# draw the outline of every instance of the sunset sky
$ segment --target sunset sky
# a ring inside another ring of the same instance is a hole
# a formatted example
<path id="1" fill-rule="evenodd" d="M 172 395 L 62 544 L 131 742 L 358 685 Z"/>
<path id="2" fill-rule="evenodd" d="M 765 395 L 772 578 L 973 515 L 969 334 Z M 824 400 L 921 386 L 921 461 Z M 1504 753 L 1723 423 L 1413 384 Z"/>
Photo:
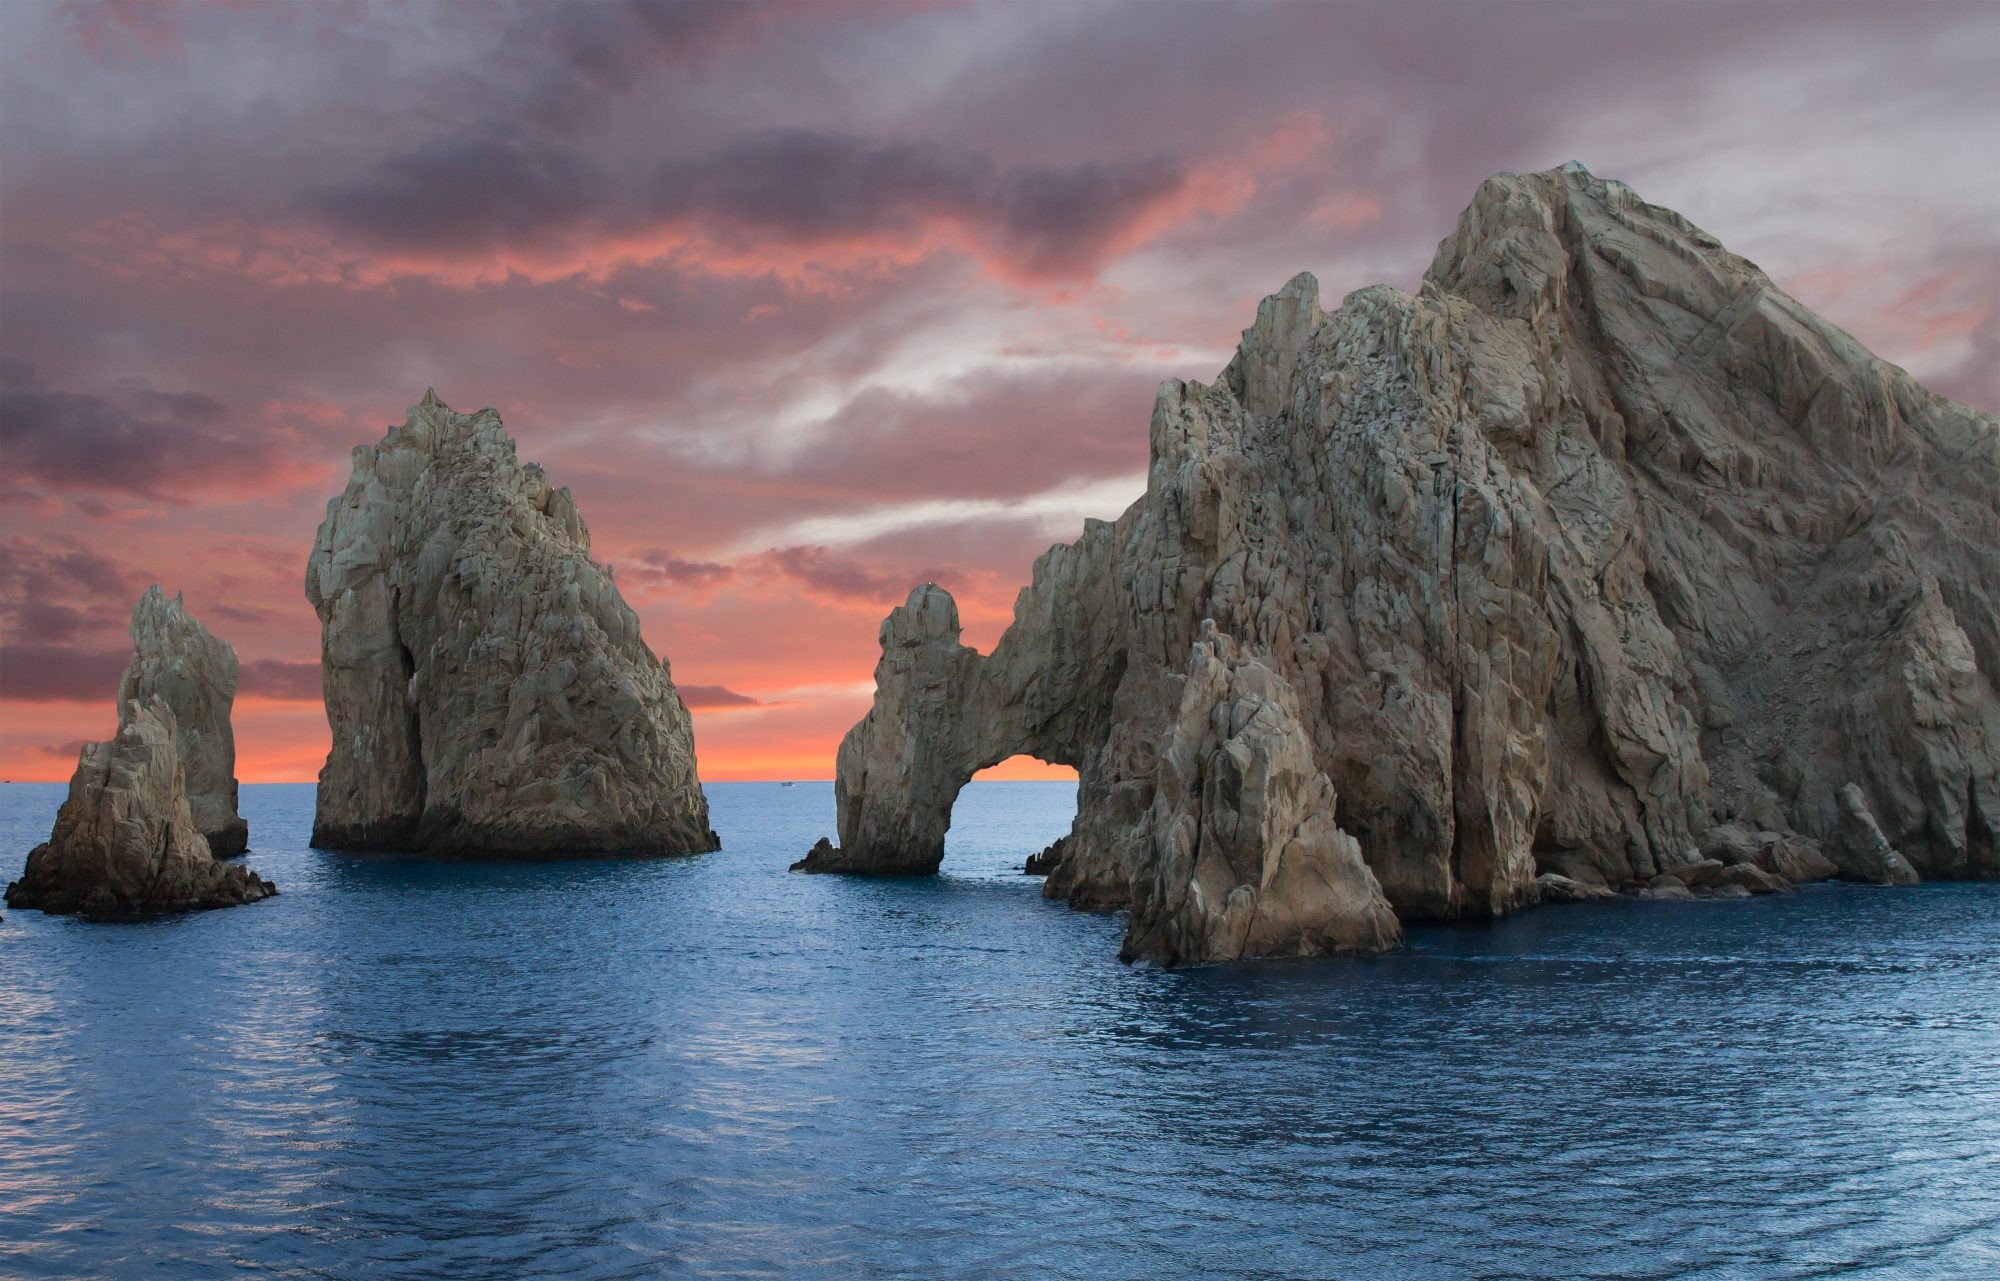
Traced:
<path id="1" fill-rule="evenodd" d="M 236 648 L 244 668 L 234 724 L 245 782 L 313 778 L 325 753 L 316 619 L 301 586 L 313 534 L 357 444 L 374 440 L 432 385 L 455 408 L 497 407 L 522 450 L 575 494 L 596 546 L 694 707 L 703 779 L 829 778 L 838 737 L 868 706 L 880 615 L 926 578 L 957 594 L 971 644 L 991 646 L 1037 553 L 1138 496 L 1154 385 L 1170 375 L 1212 379 L 1262 296 L 1307 268 L 1330 299 L 1376 281 L 1411 289 L 1482 177 L 1578 160 L 1687 215 L 1932 389 L 2000 411 L 2000 6 L 874 5 L 62 5 L 6 0 L 0 27 L 0 778 L 67 779 L 80 741 L 109 734 L 131 603 L 156 580 Z"/>

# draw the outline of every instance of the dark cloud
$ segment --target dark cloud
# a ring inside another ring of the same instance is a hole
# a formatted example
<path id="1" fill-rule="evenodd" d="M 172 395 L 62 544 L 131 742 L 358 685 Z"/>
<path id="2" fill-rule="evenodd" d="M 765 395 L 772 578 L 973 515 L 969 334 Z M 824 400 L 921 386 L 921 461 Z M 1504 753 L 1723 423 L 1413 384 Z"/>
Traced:
<path id="1" fill-rule="evenodd" d="M 730 562 L 693 561 L 658 550 L 640 551 L 619 565 L 619 581 L 667 589 L 681 599 L 706 596 L 723 587 L 743 583 L 766 592 L 772 584 L 840 603 L 899 604 L 912 586 L 925 581 L 945 581 L 959 574 L 956 569 L 901 568 L 897 563 L 843 555 L 824 545 L 803 544 L 765 549 Z"/>
<path id="2" fill-rule="evenodd" d="M 298 458 L 286 447 L 297 442 L 279 428 L 258 429 L 232 420 L 221 400 L 201 392 L 162 392 L 142 385 L 119 385 L 107 395 L 51 389 L 32 370 L 15 361 L 0 384 L 0 447 L 4 447 L 11 484 L 60 493 L 99 493 L 184 504 L 221 492 L 243 494 L 288 485 L 319 474 L 323 470 Z"/>
<path id="3" fill-rule="evenodd" d="M 118 651 L 83 650 L 68 646 L 35 643 L 9 644 L 0 647 L 0 701 L 31 702 L 88 702 L 109 704 L 116 696 L 120 679 L 132 656 L 130 650 Z"/>
<path id="4" fill-rule="evenodd" d="M 242 695 L 280 701 L 319 702 L 323 699 L 322 667 L 318 662 L 257 659 L 240 663 L 238 692 Z"/>
<path id="5" fill-rule="evenodd" d="M 1134 224 L 1181 192 L 1189 180 L 1185 163 L 1160 154 L 1055 167 L 1034 163 L 1004 163 L 996 156 L 935 143 L 786 127 L 749 132 L 693 157 L 665 159 L 650 185 L 637 180 L 629 163 L 595 163 L 573 139 L 555 134 L 447 138 L 383 157 L 353 181 L 311 190 L 304 207 L 342 232 L 394 250 L 447 252 L 456 258 L 495 249 L 528 250 L 560 237 L 598 234 L 639 237 L 680 227 L 743 253 L 897 238 L 919 248 L 946 236 L 1021 275 L 1038 278 L 1088 277 Z"/>
<path id="6" fill-rule="evenodd" d="M 525 5 L 499 48 L 516 70 L 512 79 L 518 96 L 489 104 L 512 132 L 541 129 L 560 135 L 573 132 L 610 109 L 611 103 L 647 77 L 681 74 L 725 48 L 756 33 L 783 10 L 755 0 L 603 0 L 591 3 Z"/>
<path id="7" fill-rule="evenodd" d="M 736 692 L 719 685 L 683 685 L 676 687 L 689 709 L 702 710 L 716 710 L 764 706 L 762 701 Z"/>
<path id="8" fill-rule="evenodd" d="M 217 602 L 205 605 L 205 615 L 235 623 L 254 624 L 266 624 L 283 617 L 281 611 L 271 608 Z"/>
<path id="9" fill-rule="evenodd" d="M 612 0 L 604 3 L 538 6 L 530 10 L 531 35 L 561 63 L 600 87 L 623 88 L 644 73 L 666 63 L 689 61 L 731 37 L 754 29 L 770 14 L 768 7 L 739 0 Z"/>
<path id="10" fill-rule="evenodd" d="M 636 552 L 616 569 L 625 581 L 651 585 L 706 591 L 722 586 L 735 578 L 736 571 L 733 565 L 717 562 L 686 559 L 661 549 L 647 549 Z"/>
<path id="11" fill-rule="evenodd" d="M 796 128 L 750 133 L 698 159 L 665 164 L 656 183 L 654 207 L 670 215 L 710 220 L 718 230 L 749 237 L 776 236 L 808 243 L 845 238 L 921 233 L 937 220 L 949 220 L 995 237 L 995 249 L 1025 273 L 1035 275 L 1085 274 L 1095 269 L 1106 246 L 1136 218 L 1179 191 L 1188 180 L 1183 164 L 1161 155 L 1059 168 L 1030 163 L 1007 166 L 991 155 L 938 144 Z"/>
<path id="12" fill-rule="evenodd" d="M 60 602 L 32 597 L 8 607 L 7 620 L 9 634 L 25 640 L 37 642 L 63 642 L 73 640 L 90 626 L 92 619 L 86 611 Z"/>
<path id="13" fill-rule="evenodd" d="M 911 588 L 925 581 L 948 581 L 956 575 L 954 570 L 902 570 L 868 563 L 840 554 L 822 545 L 796 545 L 780 548 L 771 548 L 746 559 L 746 564 L 756 572 L 778 576 L 811 593 L 839 601 L 892 604 L 901 603 Z"/>
<path id="14" fill-rule="evenodd" d="M 38 745 L 32 749 L 36 755 L 75 762 L 83 748 L 88 744 L 89 740 L 73 739 L 62 743 Z"/>
<path id="15" fill-rule="evenodd" d="M 386 244 L 427 249 L 445 246 L 457 251 L 533 243 L 549 230 L 579 226 L 603 209 L 611 193 L 593 166 L 574 145 L 556 139 L 534 146 L 518 138 L 474 138 L 439 141 L 381 158 L 366 176 L 348 185 L 318 189 L 308 195 L 308 207 L 340 226 Z"/>
<path id="16" fill-rule="evenodd" d="M 853 396 L 821 428 L 835 447 L 799 459 L 789 473 L 829 492 L 885 499 L 1011 498 L 1048 490 L 1070 480 L 1091 480 L 1143 471 L 1147 462 L 1149 420 L 1157 389 L 1156 369 L 1113 367 L 1054 372 L 983 372 L 920 394 L 877 388 Z"/>
<path id="17" fill-rule="evenodd" d="M 75 641 L 108 639 L 107 633 L 125 628 L 133 603 L 151 580 L 147 575 L 60 535 L 10 538 L 0 542 L 0 635 L 8 644 L 65 648 Z"/>

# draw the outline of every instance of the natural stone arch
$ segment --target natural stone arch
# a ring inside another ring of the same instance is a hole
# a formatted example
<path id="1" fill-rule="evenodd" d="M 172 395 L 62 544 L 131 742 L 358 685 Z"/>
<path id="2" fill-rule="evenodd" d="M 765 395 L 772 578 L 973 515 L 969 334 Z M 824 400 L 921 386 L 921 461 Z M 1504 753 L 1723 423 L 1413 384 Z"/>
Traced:
<path id="1" fill-rule="evenodd" d="M 940 866 L 954 802 L 966 783 L 982 770 L 1021 754 L 1084 771 L 1085 762 L 1072 737 L 1062 732 L 1073 702 L 1044 681 L 1031 693 L 1007 679 L 1006 655 L 985 656 L 963 643 L 955 601 L 942 587 L 926 582 L 887 616 L 879 632 L 882 654 L 876 670 L 877 699 L 869 714 L 846 735 L 838 751 L 835 787 L 840 847 L 822 841 L 797 868 L 873 875 L 928 875 Z"/>
<path id="2" fill-rule="evenodd" d="M 1759 270 L 1677 215 L 1575 166 L 1484 183 L 1414 294 L 1372 286 L 1326 313 L 1307 274 L 1263 302 L 1235 357 L 1214 382 L 1167 381 L 1154 404 L 1147 492 L 1121 516 L 1044 555 L 1006 633 L 986 658 L 960 646 L 948 596 L 926 586 L 885 623 L 876 705 L 840 750 L 840 850 L 824 843 L 801 865 L 813 871 L 926 871 L 935 867 L 950 801 L 978 758 L 1027 749 L 1077 765 L 1080 813 L 1044 892 L 1083 907 L 1130 906 L 1127 953 L 1171 961 L 1380 948 L 1398 937 L 1382 901 L 1408 920 L 1502 916 L 1553 891 L 1675 889 L 1832 867 L 1860 880 L 1892 878 L 1889 850 L 1924 877 L 2000 876 L 2000 427 L 1991 416 L 1932 394 L 1782 293 Z"/>

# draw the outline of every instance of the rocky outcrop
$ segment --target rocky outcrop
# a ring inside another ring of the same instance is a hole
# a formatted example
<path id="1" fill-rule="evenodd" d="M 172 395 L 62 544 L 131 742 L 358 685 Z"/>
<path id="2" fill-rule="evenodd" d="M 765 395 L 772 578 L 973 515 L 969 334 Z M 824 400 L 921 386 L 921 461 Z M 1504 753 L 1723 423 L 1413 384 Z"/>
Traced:
<path id="1" fill-rule="evenodd" d="M 1902 853 L 1890 843 L 1871 811 L 1859 786 L 1849 783 L 1840 791 L 1841 821 L 1834 845 L 1836 853 L 1834 861 L 1841 875 L 1848 879 L 1886 885 L 1909 885 L 1918 883 L 1920 878 Z"/>
<path id="2" fill-rule="evenodd" d="M 318 788 L 313 843 L 338 848 L 422 850 L 445 855 L 548 857 L 605 853 L 672 854 L 718 849 L 697 775 L 690 717 L 663 661 L 653 656 L 607 570 L 591 561 L 588 532 L 567 490 L 552 487 L 539 466 L 521 464 L 496 412 L 455 413 L 431 392 L 378 445 L 356 448 L 351 482 L 328 506 L 307 571 L 306 591 L 321 619 L 325 700 L 333 742 Z"/>
<path id="3" fill-rule="evenodd" d="M 1334 786 L 1317 766 L 1290 686 L 1258 658 L 1245 657 L 1207 621 L 1189 659 L 1179 708 L 1161 752 L 1148 828 L 1154 845 L 1147 875 L 1137 883 L 1123 956 L 1177 963 L 1387 950 L 1401 940 L 1400 926 L 1353 837 L 1337 828 Z"/>
<path id="4" fill-rule="evenodd" d="M 849 872 L 872 875 L 923 875 L 937 871 L 954 800 L 969 775 L 962 772 L 965 692 L 980 655 L 959 643 L 960 625 L 954 600 L 943 589 L 928 583 L 912 591 L 906 603 L 889 614 L 878 631 L 882 654 L 876 669 L 877 699 L 867 718 L 842 742 L 836 761 L 835 798 L 841 824 L 841 846 L 819 843 L 792 870 Z"/>
<path id="5" fill-rule="evenodd" d="M 1539 901 L 1545 904 L 1554 904 L 1598 901 L 1619 898 L 1618 893 L 1605 886 L 1577 881 L 1557 873 L 1539 873 L 1537 880 Z"/>
<path id="6" fill-rule="evenodd" d="M 1025 875 L 1045 877 L 1052 873 L 1059 864 L 1068 840 L 1067 836 L 1058 839 L 1036 854 L 1029 856 L 1022 867 Z"/>
<path id="7" fill-rule="evenodd" d="M 875 706 L 841 745 L 837 780 L 839 844 L 809 867 L 858 872 L 935 869 L 955 792 L 975 770 L 1021 752 L 1079 769 L 1079 814 L 1045 892 L 1084 907 L 1131 907 L 1128 953 L 1165 960 L 1228 955 L 1245 916 L 1220 910 L 1217 887 L 1258 884 L 1259 954 L 1388 944 L 1394 932 L 1334 937 L 1275 901 L 1262 876 L 1298 814 L 1330 810 L 1401 919 L 1493 917 L 1582 885 L 1667 898 L 1697 893 L 1679 878 L 1720 827 L 1757 834 L 1745 865 L 1812 875 L 1858 839 L 1841 791 L 1854 787 L 1887 844 L 1924 877 L 2000 875 L 2000 430 L 1991 416 L 1934 395 L 1806 309 L 1687 220 L 1574 166 L 1486 182 L 1414 294 L 1368 287 L 1327 313 L 1305 274 L 1266 301 L 1218 381 L 1165 383 L 1154 408 L 1147 492 L 1122 516 L 1043 556 L 990 656 L 961 646 L 950 597 L 925 586 L 885 622 Z M 1213 679 L 1211 663 L 1244 667 L 1270 717 L 1294 719 L 1307 756 L 1275 771 L 1261 803 L 1279 820 L 1246 827 L 1220 783 L 1258 760 L 1245 742 L 1218 773 L 1185 740 L 1186 692 Z"/>
<path id="8" fill-rule="evenodd" d="M 154 584 L 135 606 L 130 624 L 135 653 L 120 682 L 119 707 L 159 698 L 173 713 L 188 805 L 194 822 L 218 858 L 244 853 L 248 843 L 248 825 L 238 812 L 238 788 L 231 716 L 238 675 L 238 662 L 232 647 L 218 639 L 188 613 L 180 596 L 169 598 Z"/>
<path id="9" fill-rule="evenodd" d="M 85 745 L 50 839 L 29 854 L 22 877 L 8 886 L 5 896 L 8 906 L 108 920 L 135 919 L 173 911 L 216 908 L 254 902 L 276 893 L 275 886 L 240 864 L 217 862 L 191 814 L 174 713 L 162 698 L 121 703 L 120 726 L 113 740 Z"/>

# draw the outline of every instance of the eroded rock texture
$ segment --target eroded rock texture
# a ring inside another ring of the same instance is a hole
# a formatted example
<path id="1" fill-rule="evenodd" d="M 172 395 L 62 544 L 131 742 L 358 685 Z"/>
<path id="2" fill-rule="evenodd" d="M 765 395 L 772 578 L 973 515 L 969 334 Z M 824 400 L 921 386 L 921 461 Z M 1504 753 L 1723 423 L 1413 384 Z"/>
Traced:
<path id="1" fill-rule="evenodd" d="M 217 857 L 233 856 L 247 849 L 249 827 L 238 811 L 238 784 L 234 774 L 234 745 L 231 717 L 239 665 L 232 647 L 218 639 L 187 612 L 181 597 L 168 598 L 157 585 L 150 588 L 133 609 L 131 628 L 135 654 L 121 681 L 118 697 L 120 707 L 158 697 L 173 713 L 188 805 L 195 824 Z"/>
<path id="2" fill-rule="evenodd" d="M 560 856 L 605 853 L 675 854 L 718 848 L 697 776 L 690 718 L 663 662 L 652 654 L 607 571 L 590 559 L 588 532 L 566 489 L 552 488 L 539 466 L 520 463 L 495 411 L 457 414 L 430 393 L 377 445 L 357 448 L 351 482 L 329 505 L 307 572 L 306 590 L 322 621 L 324 689 L 333 745 L 319 783 L 313 842 L 330 847 L 421 850 L 450 855 Z"/>
<path id="3" fill-rule="evenodd" d="M 162 698 L 121 702 L 119 730 L 113 740 L 85 745 L 49 841 L 30 852 L 22 878 L 8 886 L 5 897 L 9 906 L 102 919 L 134 919 L 171 911 L 216 908 L 253 902 L 276 893 L 275 887 L 242 865 L 217 861 L 191 815 L 174 713 Z"/>
<path id="4" fill-rule="evenodd" d="M 1084 907 L 1131 906 L 1128 953 L 1168 960 L 1383 947 L 1395 940 L 1369 899 L 1375 885 L 1405 920 L 1502 915 L 1553 891 L 1689 892 L 1674 871 L 1712 860 L 1717 887 L 1747 893 L 1789 870 L 1899 877 L 1858 816 L 1918 875 L 1973 878 L 2000 874 L 2000 432 L 1991 416 L 1934 395 L 1775 288 L 1762 272 L 1677 215 L 1576 167 L 1486 182 L 1414 295 L 1373 286 L 1324 313 L 1310 275 L 1268 298 L 1218 381 L 1164 383 L 1153 414 L 1148 492 L 1120 517 L 1044 554 L 990 657 L 960 646 L 950 597 L 925 586 L 885 622 L 875 707 L 841 745 L 839 840 L 804 866 L 861 873 L 933 870 L 957 790 L 974 771 L 1023 751 L 1080 770 L 1079 815 L 1045 891 Z M 1357 843 L 1372 881 L 1346 868 L 1344 844 Z M 1703 858 L 1716 840 L 1742 852 L 1739 862 Z"/>

